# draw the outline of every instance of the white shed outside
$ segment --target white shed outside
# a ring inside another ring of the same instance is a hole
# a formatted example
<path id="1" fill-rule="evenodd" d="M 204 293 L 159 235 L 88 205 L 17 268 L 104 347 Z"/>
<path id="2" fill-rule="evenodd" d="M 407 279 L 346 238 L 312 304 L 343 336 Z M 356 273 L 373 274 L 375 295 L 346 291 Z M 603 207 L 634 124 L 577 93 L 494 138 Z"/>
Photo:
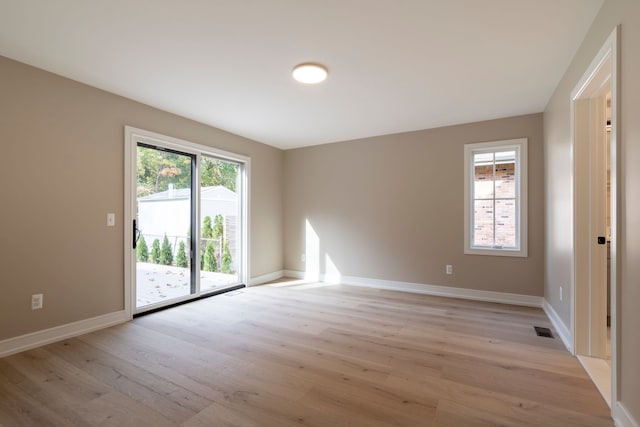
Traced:
<path id="1" fill-rule="evenodd" d="M 189 209 L 190 205 L 190 189 L 175 189 L 171 188 L 167 190 L 138 198 L 138 227 L 149 246 L 154 239 L 162 240 L 166 234 L 175 251 L 180 241 L 186 241 L 190 223 Z M 207 215 L 213 220 L 218 213 L 224 217 L 225 233 L 235 233 L 235 226 L 238 213 L 238 202 L 236 193 L 223 186 L 202 187 L 201 200 L 201 212 L 200 225 Z M 232 254 L 236 253 L 235 237 L 228 236 L 229 248 Z"/>

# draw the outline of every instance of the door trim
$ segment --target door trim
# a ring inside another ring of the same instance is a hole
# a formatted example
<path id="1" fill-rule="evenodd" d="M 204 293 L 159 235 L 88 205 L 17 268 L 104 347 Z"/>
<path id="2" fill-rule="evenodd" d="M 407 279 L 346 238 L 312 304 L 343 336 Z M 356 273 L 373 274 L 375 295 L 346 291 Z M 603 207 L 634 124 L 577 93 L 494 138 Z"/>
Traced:
<path id="1" fill-rule="evenodd" d="M 584 271 L 590 271 L 589 258 L 591 239 L 591 232 L 586 239 L 578 233 L 586 225 L 591 230 L 590 217 L 592 207 L 590 199 L 585 202 L 583 191 L 590 191 L 589 185 L 585 186 L 584 177 L 590 166 L 589 152 L 584 150 L 577 150 L 577 141 L 591 138 L 589 134 L 593 129 L 586 130 L 575 125 L 580 116 L 588 117 L 591 109 L 583 104 L 601 90 L 603 85 L 609 82 L 611 93 L 611 142 L 610 146 L 611 180 L 611 269 L 610 273 L 611 293 L 611 395 L 612 408 L 617 404 L 619 393 L 619 314 L 617 309 L 619 305 L 620 285 L 619 280 L 620 266 L 619 259 L 621 235 L 619 234 L 621 193 L 620 182 L 621 170 L 620 165 L 621 143 L 618 131 L 620 123 L 620 26 L 617 26 L 608 38 L 583 75 L 571 94 L 570 103 L 570 125 L 573 166 L 573 242 L 571 314 L 571 330 L 574 354 L 584 354 L 589 345 L 591 330 L 589 322 L 589 286 L 585 286 Z"/>
<path id="2" fill-rule="evenodd" d="M 133 185 L 137 177 L 136 150 L 138 142 L 169 148 L 196 156 L 196 169 L 194 177 L 199 190 L 199 160 L 202 155 L 210 156 L 239 163 L 243 166 L 240 171 L 243 175 L 240 181 L 241 198 L 240 227 L 241 261 L 239 271 L 239 282 L 244 285 L 248 285 L 250 274 L 249 244 L 250 240 L 250 180 L 251 158 L 246 156 L 204 145 L 129 126 L 124 126 L 124 212 L 123 216 L 124 232 L 124 299 L 125 311 L 131 320 L 136 312 L 134 299 L 135 291 L 134 287 L 136 270 L 136 255 L 133 246 L 133 237 L 131 231 L 132 222 L 135 217 L 136 196 Z M 196 199 L 196 218 L 200 218 L 200 202 Z M 200 221 L 195 221 L 196 236 L 200 231 Z M 200 263 L 199 256 L 199 251 L 195 251 L 194 262 Z"/>

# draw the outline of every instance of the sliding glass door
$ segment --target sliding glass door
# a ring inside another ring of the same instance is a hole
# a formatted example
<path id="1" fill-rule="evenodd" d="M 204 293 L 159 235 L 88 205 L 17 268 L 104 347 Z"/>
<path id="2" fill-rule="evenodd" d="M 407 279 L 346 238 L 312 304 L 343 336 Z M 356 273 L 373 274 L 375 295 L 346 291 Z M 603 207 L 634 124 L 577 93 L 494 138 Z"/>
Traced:
<path id="1" fill-rule="evenodd" d="M 246 197 L 249 159 L 244 157 L 140 130 L 126 127 L 127 202 L 131 231 L 124 237 L 128 250 L 125 259 L 130 300 L 132 314 L 153 310 L 210 294 L 244 286 L 247 275 L 246 248 L 247 236 Z"/>
<path id="2" fill-rule="evenodd" d="M 192 260 L 194 227 L 196 207 L 194 174 L 196 163 L 196 156 L 190 154 L 138 142 L 136 151 L 137 157 L 136 197 L 137 205 L 137 216 L 135 223 L 136 277 L 136 310 L 149 306 L 159 306 L 178 301 L 196 293 L 196 270 Z"/>
<path id="3" fill-rule="evenodd" d="M 239 250 L 239 237 L 241 214 L 241 198 L 239 192 L 241 188 L 239 181 L 241 165 L 235 162 L 207 156 L 202 156 L 200 164 L 200 176 L 201 188 L 200 192 L 201 214 L 200 258 L 201 260 L 200 289 L 203 293 L 234 285 L 239 282 L 238 270 L 240 257 Z"/>

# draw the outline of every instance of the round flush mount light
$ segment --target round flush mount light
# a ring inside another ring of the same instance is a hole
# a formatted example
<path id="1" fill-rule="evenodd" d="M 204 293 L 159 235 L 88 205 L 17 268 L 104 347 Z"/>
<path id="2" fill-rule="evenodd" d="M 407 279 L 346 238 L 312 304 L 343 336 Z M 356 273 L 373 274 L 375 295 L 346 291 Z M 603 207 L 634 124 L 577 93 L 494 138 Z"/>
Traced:
<path id="1" fill-rule="evenodd" d="M 323 81 L 327 78 L 328 73 L 327 68 L 319 64 L 311 63 L 304 63 L 298 65 L 294 68 L 292 72 L 293 78 L 297 81 L 301 83 L 308 84 L 315 84 L 319 83 Z"/>

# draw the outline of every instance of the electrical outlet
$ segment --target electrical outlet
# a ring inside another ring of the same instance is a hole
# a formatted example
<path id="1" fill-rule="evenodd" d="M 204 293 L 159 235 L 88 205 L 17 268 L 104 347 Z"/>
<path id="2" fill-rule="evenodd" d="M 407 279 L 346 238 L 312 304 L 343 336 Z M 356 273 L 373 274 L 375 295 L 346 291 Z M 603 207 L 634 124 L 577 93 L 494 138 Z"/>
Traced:
<path id="1" fill-rule="evenodd" d="M 31 309 L 33 310 L 42 309 L 43 307 L 43 294 L 34 294 L 33 296 L 32 294 L 31 305 Z"/>
<path id="2" fill-rule="evenodd" d="M 563 299 L 563 287 L 560 287 L 559 290 L 559 298 L 561 302 Z"/>
<path id="3" fill-rule="evenodd" d="M 302 253 L 300 258 L 301 262 L 306 262 L 306 254 Z"/>
<path id="4" fill-rule="evenodd" d="M 451 265 L 446 265 L 446 274 L 448 275 L 452 275 L 453 273 L 453 266 Z"/>

